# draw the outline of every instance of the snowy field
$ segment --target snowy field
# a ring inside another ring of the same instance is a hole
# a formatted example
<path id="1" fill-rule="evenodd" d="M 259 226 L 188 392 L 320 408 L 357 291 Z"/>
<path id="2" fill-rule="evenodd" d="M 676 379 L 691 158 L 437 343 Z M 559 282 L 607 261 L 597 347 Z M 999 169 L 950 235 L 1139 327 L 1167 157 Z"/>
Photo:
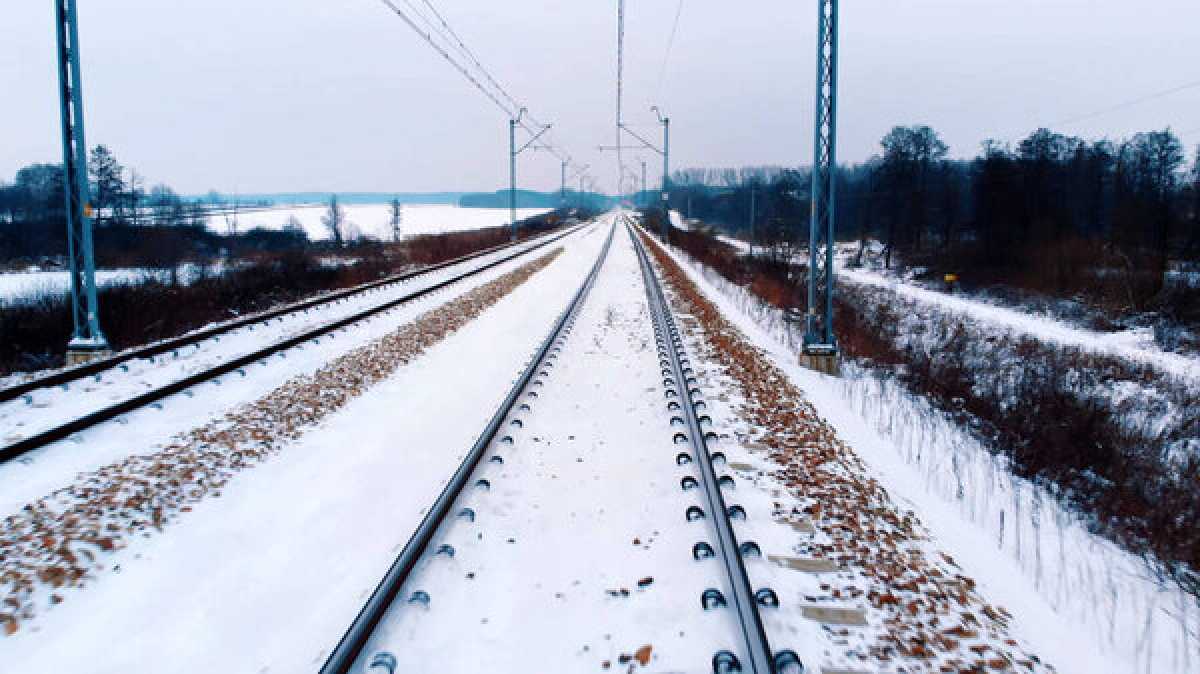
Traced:
<path id="1" fill-rule="evenodd" d="M 847 263 L 857 255 L 858 244 L 838 244 L 835 273 L 841 282 L 885 290 L 922 306 L 948 315 L 961 317 L 1001 332 L 1030 337 L 1043 342 L 1113 356 L 1153 367 L 1162 372 L 1200 383 L 1200 358 L 1166 351 L 1156 344 L 1151 328 L 1139 328 L 1113 332 L 1100 332 L 1075 326 L 1042 313 L 1005 307 L 977 298 L 943 292 L 925 287 L 908 278 L 902 278 L 873 267 L 852 267 Z M 746 241 L 718 234 L 718 239 L 745 253 L 751 249 Z M 874 241 L 870 254 L 878 256 L 882 247 Z M 1189 278 L 1180 284 L 1193 283 Z"/>
<path id="2" fill-rule="evenodd" d="M 38 299 L 44 296 L 66 295 L 70 290 L 70 273 L 65 271 L 27 271 L 23 272 L 0 273 L 0 307 Z M 132 268 L 127 269 L 101 270 L 97 272 L 97 284 L 101 287 L 124 285 L 137 285 L 149 278 L 165 276 L 165 272 L 158 270 Z"/>
<path id="3" fill-rule="evenodd" d="M 509 224 L 509 209 L 462 208 L 444 205 L 404 205 L 402 231 L 404 237 L 479 229 Z M 69 292 L 69 273 L 64 271 L 30 271 L 0 273 L 0 307 L 33 300 L 46 295 L 64 295 Z M 327 208 L 323 205 L 301 205 L 239 214 L 237 230 L 244 232 L 257 227 L 280 231 L 294 216 L 311 240 L 325 240 L 331 237 L 321 222 Z M 383 204 L 344 206 L 347 222 L 347 233 L 350 237 L 367 236 L 387 240 L 391 239 L 390 206 Z M 150 278 L 167 279 L 169 272 L 153 269 L 128 268 L 97 270 L 97 281 L 100 287 L 139 284 Z M 215 232 L 228 232 L 227 215 L 214 215 L 209 217 L 208 226 Z M 518 220 L 545 213 L 551 209 L 526 208 L 517 210 Z M 180 275 L 184 282 L 195 277 L 195 265 L 184 265 Z"/>
<path id="4" fill-rule="evenodd" d="M 1188 356 L 1164 351 L 1155 344 L 1152 332 L 1149 328 L 1103 333 L 1075 327 L 1043 315 L 998 306 L 977 300 L 936 291 L 871 270 L 843 268 L 837 269 L 838 278 L 846 282 L 887 289 L 900 296 L 914 300 L 920 304 L 939 308 L 949 313 L 965 316 L 998 329 L 1029 336 L 1044 342 L 1079 348 L 1096 353 L 1111 355 L 1153 366 L 1165 372 L 1195 380 L 1200 380 L 1200 359 Z"/>
<path id="5" fill-rule="evenodd" d="M 62 604 L 51 604 L 33 625 L 0 642 L 0 671 L 41 672 L 314 672 L 350 621 L 432 499 L 506 391 L 509 379 L 529 355 L 530 346 L 541 339 L 597 254 L 604 232 L 593 226 L 565 240 L 563 257 L 486 313 L 299 438 L 287 441 L 287 451 L 238 476 L 212 497 L 189 506 L 187 515 L 152 535 L 130 537 L 128 545 L 112 552 L 85 589 L 65 590 Z M 175 435 L 256 398 L 289 377 L 309 375 L 329 360 L 373 341 L 529 260 L 525 257 L 342 333 L 229 379 L 225 386 L 205 385 L 203 395 L 173 397 L 161 410 L 145 409 L 130 415 L 130 425 L 110 424 L 85 432 L 77 439 L 89 452 L 70 440 L 43 450 L 29 462 L 5 467 L 27 475 L 6 475 L 6 485 L 43 481 L 25 497 L 120 457 L 155 451 Z"/>
<path id="6" fill-rule="evenodd" d="M 27 270 L 19 272 L 0 273 L 0 308 L 38 300 L 44 297 L 69 294 L 70 288 L 70 274 L 66 271 Z M 170 269 L 145 268 L 97 269 L 96 276 L 97 284 L 100 288 L 141 284 L 149 280 L 170 281 Z M 184 263 L 177 268 L 176 276 L 179 282 L 186 285 L 202 277 L 222 275 L 229 267 L 222 261 L 218 261 L 206 267 L 192 263 Z M 332 258 L 327 261 L 322 259 L 322 264 L 345 264 L 340 258 Z"/>
<path id="7" fill-rule="evenodd" d="M 478 229 L 509 224 L 510 213 L 509 209 L 477 208 L 466 208 L 444 205 L 403 205 L 401 231 L 403 237 Z M 244 232 L 254 228 L 280 230 L 294 217 L 311 240 L 328 240 L 331 236 L 321 221 L 328 208 L 323 204 L 281 207 L 238 214 L 237 229 Z M 385 204 L 343 205 L 347 221 L 346 230 L 347 238 L 365 236 L 383 240 L 392 240 L 390 205 Z M 208 227 L 217 232 L 228 232 L 232 215 L 215 215 L 208 218 Z M 519 220 L 550 211 L 543 208 L 516 209 Z"/>
<path id="8" fill-rule="evenodd" d="M 39 389 L 20 399 L 0 403 L 0 445 L 10 444 L 153 388 L 160 387 L 301 333 L 353 315 L 383 303 L 395 301 L 471 269 L 479 268 L 539 244 L 533 241 L 413 278 L 390 284 L 305 311 L 286 314 L 265 325 L 253 324 L 156 357 L 131 361 L 122 368 L 84 386 L 94 395 L 78 395 L 79 385 Z M 24 471 L 27 463 L 0 464 L 0 484 L 21 484 L 0 491 L 0 511 L 16 508 L 52 486 L 38 483 L 38 475 L 58 476 L 59 472 L 41 469 L 14 479 L 9 470 Z M 324 351 L 315 345 L 302 354 L 292 356 L 290 366 L 282 370 L 282 374 L 293 372 L 301 359 L 316 358 L 318 364 L 345 344 L 335 346 L 333 338 L 325 338 L 329 342 Z M 96 447 L 86 454 L 50 454 L 70 461 L 116 459 L 121 455 L 108 456 Z M 241 396 L 255 389 L 248 381 L 230 393 Z M 67 473 L 96 466 L 89 463 L 72 465 L 61 472 Z M 257 378 L 277 384 L 276 380 Z"/>

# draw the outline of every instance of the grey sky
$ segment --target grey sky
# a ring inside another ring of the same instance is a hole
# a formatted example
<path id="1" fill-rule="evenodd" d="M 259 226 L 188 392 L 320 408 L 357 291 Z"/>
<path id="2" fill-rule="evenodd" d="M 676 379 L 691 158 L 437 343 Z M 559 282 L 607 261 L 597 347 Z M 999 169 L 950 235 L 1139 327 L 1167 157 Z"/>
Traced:
<path id="1" fill-rule="evenodd" d="M 107 144 L 152 182 L 165 182 L 182 191 L 417 190 L 496 189 L 507 182 L 506 118 L 378 0 L 212 0 L 178 3 L 144 0 L 79 0 L 88 142 Z M 973 156 L 984 137 L 1017 139 L 1032 129 L 1200 79 L 1200 3 L 1195 0 L 911 0 L 850 0 L 842 3 L 840 155 L 844 162 L 867 158 L 893 123 L 927 123 L 938 129 L 956 156 Z M 663 86 L 656 85 L 677 0 L 627 0 L 626 120 L 658 138 L 650 104 L 659 103 L 672 117 L 673 166 L 809 163 L 811 152 L 816 2 L 686 0 Z M 593 169 L 607 190 L 614 185 L 613 158 L 594 149 L 613 140 L 616 1 L 431 0 L 502 84 L 541 119 L 555 122 L 554 140 Z M 27 162 L 60 160 L 53 38 L 53 4 L 47 0 L 17 0 L 0 11 L 0 180 Z M 1200 86 L 1173 95 L 1060 127 L 1061 131 L 1091 137 L 1173 126 L 1192 150 L 1200 140 Z M 559 164 L 544 153 L 521 157 L 521 186 L 557 189 Z"/>

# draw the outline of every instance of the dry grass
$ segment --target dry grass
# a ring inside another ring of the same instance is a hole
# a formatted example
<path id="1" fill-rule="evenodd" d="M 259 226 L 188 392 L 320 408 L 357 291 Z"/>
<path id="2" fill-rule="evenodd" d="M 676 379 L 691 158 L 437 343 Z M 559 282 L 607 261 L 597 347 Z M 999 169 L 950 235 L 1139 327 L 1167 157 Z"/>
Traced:
<path id="1" fill-rule="evenodd" d="M 864 651 L 845 653 L 870 667 L 901 671 L 946 672 L 1054 671 L 1012 639 L 1008 630 L 1009 614 L 1005 609 L 990 604 L 977 592 L 975 580 L 963 574 L 952 558 L 935 550 L 916 514 L 899 507 L 829 424 L 822 419 L 800 391 L 709 302 L 679 268 L 658 246 L 648 243 L 673 294 L 673 303 L 680 312 L 695 317 L 704 359 L 721 369 L 745 401 L 738 414 L 761 432 L 757 442 L 780 468 L 773 476 L 803 505 L 800 513 L 822 533 L 817 542 L 796 541 L 810 556 L 832 560 L 853 573 L 850 579 L 820 586 L 828 601 L 864 602 L 871 607 Z M 780 518 L 795 517 L 785 510 Z"/>

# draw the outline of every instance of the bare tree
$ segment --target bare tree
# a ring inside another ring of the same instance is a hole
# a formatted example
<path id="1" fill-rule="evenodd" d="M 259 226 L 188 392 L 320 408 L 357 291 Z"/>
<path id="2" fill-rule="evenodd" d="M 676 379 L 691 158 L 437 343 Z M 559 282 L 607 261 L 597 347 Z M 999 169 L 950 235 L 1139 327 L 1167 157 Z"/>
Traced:
<path id="1" fill-rule="evenodd" d="M 344 243 L 345 214 L 344 210 L 339 204 L 336 195 L 331 195 L 325 215 L 322 218 L 322 222 L 328 232 L 336 247 L 343 247 Z"/>
<path id="2" fill-rule="evenodd" d="M 230 236 L 236 236 L 239 230 L 239 224 L 240 206 L 237 196 L 235 195 L 231 210 L 225 216 L 227 232 Z"/>
<path id="3" fill-rule="evenodd" d="M 892 254 L 895 248 L 902 243 L 917 251 L 921 245 L 921 237 L 928 215 L 928 181 L 933 168 L 945 158 L 948 148 L 932 128 L 923 125 L 910 127 L 896 126 L 880 141 L 884 152 L 881 167 L 885 184 L 891 200 L 891 216 L 888 222 L 885 265 L 890 269 Z M 907 215 L 904 228 L 897 227 L 902 210 Z M 906 202 L 909 208 L 901 208 Z"/>
<path id="4" fill-rule="evenodd" d="M 294 235 L 306 234 L 301 221 L 293 214 L 289 215 L 282 228 L 282 231 Z"/>
<path id="5" fill-rule="evenodd" d="M 1192 209 L 1192 229 L 1187 246 L 1189 253 L 1193 255 L 1200 251 L 1200 144 L 1196 149 L 1196 154 L 1194 164 L 1191 173 Z"/>
<path id="6" fill-rule="evenodd" d="M 127 195 L 127 200 L 130 211 L 130 219 L 132 225 L 137 226 L 141 224 L 141 213 L 142 203 L 145 197 L 144 182 L 144 178 L 135 170 L 131 169 Z"/>
<path id="7" fill-rule="evenodd" d="M 88 168 L 91 175 L 93 204 L 99 214 L 97 220 L 103 218 L 109 221 L 115 220 L 121 205 L 121 197 L 124 193 L 126 186 L 123 178 L 124 168 L 117 160 L 112 151 L 106 145 L 98 145 L 93 148 L 90 154 Z"/>

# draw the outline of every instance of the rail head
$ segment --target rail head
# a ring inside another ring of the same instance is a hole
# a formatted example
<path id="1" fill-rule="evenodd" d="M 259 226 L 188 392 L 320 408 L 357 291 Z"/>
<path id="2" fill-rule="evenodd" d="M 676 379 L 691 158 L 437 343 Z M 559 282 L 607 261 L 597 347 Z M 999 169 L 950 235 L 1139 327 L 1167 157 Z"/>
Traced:
<path id="1" fill-rule="evenodd" d="M 669 304 L 643 243 L 637 235 L 635 225 L 626 218 L 625 225 L 638 257 L 645 284 L 649 306 L 659 342 L 659 355 L 669 361 L 686 424 L 688 442 L 694 452 L 701 476 L 701 484 L 716 535 L 718 552 L 729 583 L 733 605 L 746 647 L 748 671 L 757 674 L 773 674 L 777 667 L 757 606 L 758 602 L 742 558 L 742 548 L 735 533 L 707 442 L 706 434 L 700 422 L 696 409 L 698 402 L 690 374 L 690 360 Z M 736 656 L 720 651 L 714 657 L 714 669 L 720 672 L 720 667 L 726 667 L 725 671 L 741 671 Z M 779 656 L 789 657 L 792 651 L 782 651 Z"/>
<path id="2" fill-rule="evenodd" d="M 508 393 L 423 519 L 320 670 L 321 674 L 348 674 L 361 656 L 372 634 L 395 600 L 407 579 L 429 546 L 438 529 L 451 512 L 456 502 L 524 391 L 580 311 L 608 255 L 616 227 L 614 222 L 608 233 L 598 258 L 574 295 Z"/>

